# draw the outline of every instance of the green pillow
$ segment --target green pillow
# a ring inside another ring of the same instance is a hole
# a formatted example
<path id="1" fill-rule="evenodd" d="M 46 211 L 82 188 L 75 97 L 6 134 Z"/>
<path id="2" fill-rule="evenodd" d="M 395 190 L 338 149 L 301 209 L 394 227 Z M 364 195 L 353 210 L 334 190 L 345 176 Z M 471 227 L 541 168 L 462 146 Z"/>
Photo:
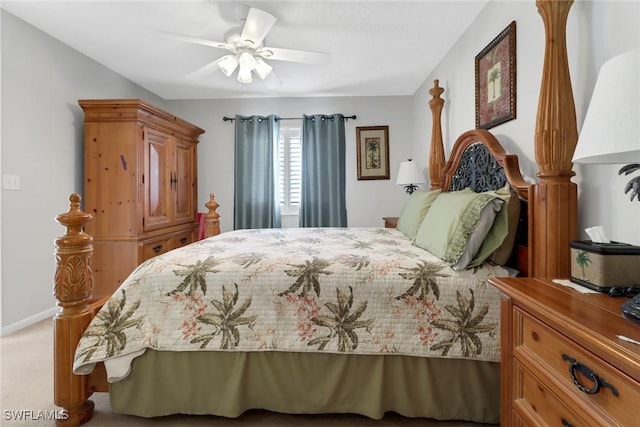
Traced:
<path id="1" fill-rule="evenodd" d="M 440 189 L 436 190 L 426 192 L 418 190 L 413 192 L 409 197 L 398 219 L 397 225 L 397 229 L 403 233 L 409 238 L 414 239 L 418 229 L 428 211 L 432 204 L 441 193 Z"/>
<path id="2" fill-rule="evenodd" d="M 507 208 L 501 210 L 496 217 L 493 226 L 485 238 L 482 245 L 474 257 L 473 261 L 467 267 L 474 267 L 479 265 L 501 248 L 509 235 L 510 230 L 509 223 L 509 216 L 510 210 L 508 206 L 511 198 L 515 198 L 519 206 L 519 201 L 516 195 L 512 196 L 509 184 L 499 190 L 486 192 L 482 194 L 485 194 L 503 199 Z M 509 255 L 515 239 L 515 227 L 511 237 Z M 500 262 L 500 264 L 506 263 L 506 258 L 504 262 Z M 513 226 L 518 227 L 516 222 Z"/>
<path id="3" fill-rule="evenodd" d="M 483 213 L 489 215 L 493 212 L 495 216 L 497 205 L 493 200 L 497 198 L 496 194 L 486 193 L 476 193 L 469 189 L 459 191 L 444 192 L 434 201 L 421 224 L 416 235 L 415 244 L 455 266 L 465 253 L 469 240 L 479 224 Z M 479 263 L 475 255 L 468 266 L 478 265 L 493 252 L 494 248 Z M 479 239 L 482 244 L 481 248 L 485 246 L 485 239 Z M 485 211 L 487 205 L 493 206 Z M 494 222 L 489 218 L 489 224 Z"/>

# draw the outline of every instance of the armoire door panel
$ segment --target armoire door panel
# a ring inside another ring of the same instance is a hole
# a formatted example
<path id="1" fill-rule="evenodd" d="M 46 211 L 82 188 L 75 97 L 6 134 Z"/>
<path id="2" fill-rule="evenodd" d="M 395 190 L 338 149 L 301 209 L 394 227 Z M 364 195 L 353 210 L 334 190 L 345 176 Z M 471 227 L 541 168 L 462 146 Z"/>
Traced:
<path id="1" fill-rule="evenodd" d="M 144 195 L 145 199 L 144 226 L 144 230 L 151 230 L 168 226 L 174 221 L 172 215 L 173 211 L 171 206 L 172 200 L 171 187 L 172 183 L 171 170 L 172 172 L 171 143 L 171 137 L 151 129 L 144 129 L 144 135 L 145 157 L 145 170 L 148 174 L 144 178 Z"/>
<path id="2" fill-rule="evenodd" d="M 173 185 L 175 200 L 175 219 L 176 223 L 192 222 L 194 217 L 196 201 L 194 199 L 195 180 L 194 171 L 195 157 L 194 155 L 195 145 L 176 140 L 175 151 L 174 181 Z"/>

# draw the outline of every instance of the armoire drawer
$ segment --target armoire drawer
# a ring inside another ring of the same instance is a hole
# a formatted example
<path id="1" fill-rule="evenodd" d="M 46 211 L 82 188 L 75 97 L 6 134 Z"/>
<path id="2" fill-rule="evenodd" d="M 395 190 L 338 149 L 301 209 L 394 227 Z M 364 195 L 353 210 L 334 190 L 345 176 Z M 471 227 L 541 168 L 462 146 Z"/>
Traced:
<path id="1" fill-rule="evenodd" d="M 161 254 L 171 250 L 171 237 L 165 236 L 163 238 L 147 241 L 142 243 L 142 261 L 145 261 L 153 257 Z"/>
<path id="2" fill-rule="evenodd" d="M 637 406 L 640 401 L 640 393 L 636 382 L 606 362 L 547 326 L 516 308 L 513 313 L 517 323 L 521 325 L 520 337 L 514 343 L 514 356 L 526 365 L 531 366 L 527 359 L 537 359 L 543 373 L 560 382 L 567 392 L 566 396 L 584 404 L 596 411 L 602 417 L 624 426 L 637 423 L 637 415 L 629 409 Z"/>
<path id="3" fill-rule="evenodd" d="M 172 236 L 170 240 L 171 249 L 175 249 L 189 244 L 195 241 L 195 232 L 190 230 L 190 231 L 178 233 Z"/>

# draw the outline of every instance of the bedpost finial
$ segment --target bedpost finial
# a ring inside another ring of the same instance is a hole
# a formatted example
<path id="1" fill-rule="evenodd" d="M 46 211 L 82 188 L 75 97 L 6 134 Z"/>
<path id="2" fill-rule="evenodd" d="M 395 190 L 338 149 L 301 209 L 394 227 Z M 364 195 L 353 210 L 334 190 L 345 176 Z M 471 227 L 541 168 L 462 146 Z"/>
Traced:
<path id="1" fill-rule="evenodd" d="M 204 229 L 205 238 L 213 236 L 220 234 L 220 222 L 219 220 L 220 214 L 215 211 L 219 207 L 219 203 L 215 201 L 215 197 L 214 193 L 210 193 L 210 200 L 204 206 L 209 210 L 205 216 L 205 231 Z"/>
<path id="2" fill-rule="evenodd" d="M 70 207 L 68 212 L 59 214 L 55 220 L 66 228 L 66 233 L 55 240 L 56 269 L 53 292 L 60 306 L 72 305 L 86 301 L 90 297 L 93 287 L 94 278 L 91 263 L 91 257 L 93 252 L 92 237 L 83 231 L 84 226 L 92 219 L 92 214 L 80 211 L 80 196 L 74 193 L 69 196 Z"/>
<path id="3" fill-rule="evenodd" d="M 73 193 L 69 197 L 70 206 L 69 211 L 58 215 L 56 221 L 67 228 L 67 235 L 77 235 L 84 234 L 82 231 L 83 227 L 92 220 L 92 214 L 83 212 L 80 208 L 80 202 L 81 198 L 77 193 Z"/>
<path id="4" fill-rule="evenodd" d="M 204 206 L 208 208 L 209 212 L 214 212 L 219 206 L 219 205 L 215 199 L 215 195 L 214 193 L 210 193 L 209 197 L 210 197 L 209 203 L 208 201 Z"/>
<path id="5" fill-rule="evenodd" d="M 439 84 L 439 79 L 435 79 L 434 82 L 434 86 L 428 91 L 431 96 L 432 94 L 433 99 L 440 99 L 440 95 L 444 92 L 444 88 L 440 87 Z"/>

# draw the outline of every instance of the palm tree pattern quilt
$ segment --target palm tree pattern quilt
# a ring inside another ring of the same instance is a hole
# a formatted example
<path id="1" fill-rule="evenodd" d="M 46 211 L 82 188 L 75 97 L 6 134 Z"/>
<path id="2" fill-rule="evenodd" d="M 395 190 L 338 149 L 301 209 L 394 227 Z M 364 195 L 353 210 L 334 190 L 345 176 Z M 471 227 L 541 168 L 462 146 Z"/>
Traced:
<path id="1" fill-rule="evenodd" d="M 481 267 L 462 271 L 453 271 L 446 262 L 412 244 L 411 240 L 393 228 L 299 228 L 239 230 L 224 233 L 149 259 L 135 270 L 102 308 L 84 333 L 75 354 L 74 371 L 78 375 L 91 372 L 96 362 L 105 361 L 109 380 L 115 381 L 126 376 L 131 360 L 149 348 L 164 351 L 267 351 L 393 354 L 427 357 L 448 357 L 500 361 L 499 292 L 487 282 L 487 278 L 509 275 L 503 267 L 485 264 Z"/>

